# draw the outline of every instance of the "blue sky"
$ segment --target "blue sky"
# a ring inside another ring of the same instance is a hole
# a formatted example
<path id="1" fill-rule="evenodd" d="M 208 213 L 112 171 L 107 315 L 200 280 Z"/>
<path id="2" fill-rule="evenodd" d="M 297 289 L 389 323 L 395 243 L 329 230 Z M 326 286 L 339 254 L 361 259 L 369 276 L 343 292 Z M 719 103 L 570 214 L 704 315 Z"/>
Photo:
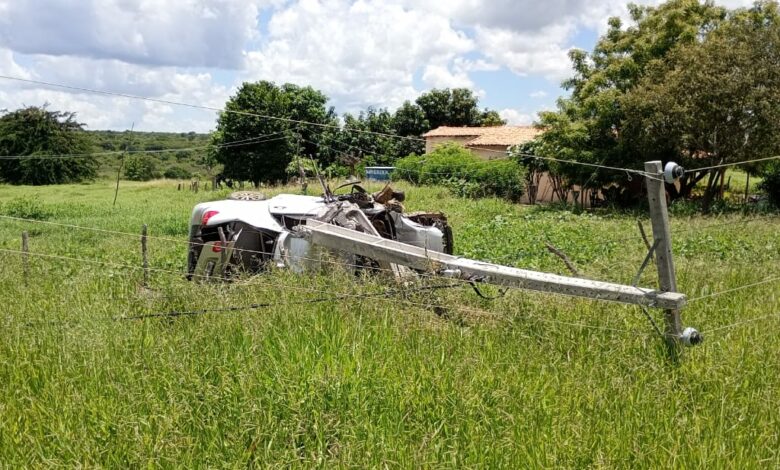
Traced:
<path id="1" fill-rule="evenodd" d="M 216 107 L 220 107 L 242 81 L 266 80 L 310 85 L 325 92 L 338 112 L 356 112 L 368 106 L 393 108 L 431 88 L 470 87 L 480 98 L 481 105 L 499 111 L 511 124 L 530 124 L 540 110 L 553 108 L 562 91 L 558 84 L 571 73 L 567 53 L 573 47 L 591 50 L 610 16 L 627 16 L 623 0 L 549 0 L 545 2 L 522 0 L 462 0 L 436 1 L 386 0 L 105 0 L 0 0 L 0 74 Z M 54 109 L 75 111 L 91 129 L 128 129 L 206 132 L 214 128 L 215 113 L 127 99 L 73 92 L 0 80 L 0 110 L 47 103 Z M 743 0 L 725 0 L 730 8 L 750 4 Z"/>

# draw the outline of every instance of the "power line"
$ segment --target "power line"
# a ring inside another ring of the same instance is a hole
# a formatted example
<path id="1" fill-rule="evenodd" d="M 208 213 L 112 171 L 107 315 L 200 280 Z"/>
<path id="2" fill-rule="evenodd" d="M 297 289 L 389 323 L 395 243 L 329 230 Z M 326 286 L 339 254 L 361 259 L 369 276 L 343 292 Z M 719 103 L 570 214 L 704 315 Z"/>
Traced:
<path id="1" fill-rule="evenodd" d="M 780 155 L 775 156 L 757 159 L 745 161 L 721 164 L 687 170 L 684 171 L 687 173 L 716 169 L 737 166 L 753 163 L 780 159 Z"/>
<path id="2" fill-rule="evenodd" d="M 272 139 L 261 140 L 284 132 L 276 132 L 271 134 L 220 144 L 212 144 L 203 146 L 149 150 L 110 151 L 75 154 L 62 154 L 20 155 L 4 156 L 0 155 L 0 160 L 8 160 L 39 159 L 44 160 L 49 159 L 54 160 L 58 159 L 81 158 L 88 158 L 100 156 L 104 156 L 128 154 L 158 154 L 174 152 L 202 150 L 214 148 L 229 148 L 247 145 L 251 145 L 285 139 L 288 137 L 284 136 Z"/>
<path id="3" fill-rule="evenodd" d="M 710 334 L 714 332 L 730 329 L 747 324 L 765 320 L 767 319 L 780 317 L 780 313 L 771 314 L 748 319 L 712 329 L 705 332 L 702 334 Z"/>
<path id="4" fill-rule="evenodd" d="M 538 159 L 563 163 L 590 167 L 599 169 L 603 169 L 627 173 L 631 173 L 657 180 L 663 180 L 657 175 L 653 175 L 643 170 L 624 168 L 573 160 L 568 160 L 551 157 L 546 157 L 532 154 L 520 153 L 513 154 L 522 157 Z M 485 147 L 479 147 L 471 146 L 468 148 L 489 152 L 507 155 L 507 151 L 498 150 Z"/>
<path id="5" fill-rule="evenodd" d="M 697 301 L 708 298 L 719 296 L 724 294 L 742 290 L 774 282 L 780 281 L 780 276 L 776 277 L 770 278 L 757 282 L 722 291 L 716 292 L 709 294 L 693 298 L 688 300 L 688 304 L 689 303 Z"/>
<path id="6" fill-rule="evenodd" d="M 338 129 L 347 132 L 356 132 L 393 138 L 418 141 L 425 141 L 421 137 L 403 136 L 392 134 L 359 129 L 344 129 L 340 126 L 332 124 L 320 123 L 268 115 L 244 111 L 229 109 L 169 100 L 141 96 L 117 92 L 107 91 L 67 85 L 4 75 L 0 75 L 0 79 L 3 79 L 71 90 L 89 93 L 120 97 L 159 103 L 196 109 L 201 109 L 215 112 L 235 114 L 303 125 L 308 125 L 317 127 Z"/>
<path id="7" fill-rule="evenodd" d="M 124 316 L 116 317 L 117 320 L 138 320 L 152 318 L 167 318 L 183 316 L 194 316 L 212 313 L 226 313 L 272 307 L 283 305 L 299 305 L 330 302 L 341 300 L 347 300 L 350 296 L 340 295 L 329 296 L 297 301 L 283 302 L 275 302 L 255 303 L 247 305 L 215 308 L 207 308 L 195 310 L 183 311 L 174 311 L 145 314 L 133 316 Z M 403 293 L 429 291 L 459 287 L 459 284 L 449 284 L 445 285 L 424 286 L 408 289 L 388 289 L 380 293 L 365 294 L 362 298 L 391 297 Z"/>

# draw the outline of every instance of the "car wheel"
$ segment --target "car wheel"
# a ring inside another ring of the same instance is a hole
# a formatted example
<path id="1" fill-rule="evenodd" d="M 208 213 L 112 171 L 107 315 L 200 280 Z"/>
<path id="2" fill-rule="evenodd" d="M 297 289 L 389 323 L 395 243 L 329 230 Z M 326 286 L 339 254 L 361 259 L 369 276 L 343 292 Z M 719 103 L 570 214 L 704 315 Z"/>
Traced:
<path id="1" fill-rule="evenodd" d="M 251 191 L 240 191 L 238 192 L 234 192 L 229 195 L 228 199 L 232 200 L 251 201 L 261 201 L 266 199 L 266 197 L 263 193 Z"/>

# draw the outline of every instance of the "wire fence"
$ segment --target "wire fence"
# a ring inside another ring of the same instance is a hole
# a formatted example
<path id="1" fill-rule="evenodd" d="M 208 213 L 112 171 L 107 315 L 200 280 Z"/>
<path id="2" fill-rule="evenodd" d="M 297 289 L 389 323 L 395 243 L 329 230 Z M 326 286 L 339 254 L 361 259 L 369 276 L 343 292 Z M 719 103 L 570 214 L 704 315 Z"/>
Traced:
<path id="1" fill-rule="evenodd" d="M 289 290 L 318 295 L 316 298 L 290 302 L 290 306 L 298 302 L 302 304 L 328 302 L 342 300 L 376 298 L 380 301 L 393 301 L 415 307 L 431 310 L 431 304 L 396 298 L 397 292 L 391 290 L 379 293 L 362 292 L 356 293 L 337 293 L 327 290 L 270 282 L 255 277 L 251 281 L 251 285 L 277 289 Z M 123 270 L 140 270 L 147 269 L 152 272 L 178 276 L 207 277 L 212 280 L 235 281 L 235 279 L 221 276 L 207 276 L 193 275 L 184 271 L 119 263 L 61 255 L 6 249 L 0 249 L 0 253 L 23 256 L 30 256 L 47 259 L 53 259 Z M 128 319 L 138 319 L 171 316 L 189 316 L 210 313 L 219 313 L 258 309 L 286 304 L 282 302 L 264 303 L 218 308 L 163 312 L 121 317 Z M 0 216 L 0 218 L 22 222 L 32 222 L 55 226 L 137 238 L 138 234 L 113 230 L 79 226 L 77 225 L 7 216 Z M 526 315 L 531 320 L 544 323 L 614 332 L 618 331 L 627 332 L 626 328 L 618 328 Z M 780 281 L 780 276 L 712 293 L 689 299 L 690 303 Z M 777 317 L 777 313 L 740 321 L 707 330 L 707 334 L 729 329 Z M 484 317 L 497 315 L 489 311 L 458 305 L 446 307 L 466 314 Z M 355 268 L 363 266 L 332 259 L 305 257 L 300 258 L 323 263 L 332 263 Z M 446 288 L 454 288 L 471 283 L 458 279 L 449 279 Z M 150 236 L 150 238 L 170 242 L 190 244 L 190 242 L 180 239 Z M 406 293 L 418 290 L 433 290 L 445 288 L 437 285 L 406 289 Z M 420 273 L 419 279 L 441 279 L 440 277 L 427 273 Z M 651 316 L 645 311 L 651 325 L 655 325 Z M 252 251 L 256 253 L 270 254 L 266 252 Z M 654 330 L 659 331 L 656 325 Z"/>

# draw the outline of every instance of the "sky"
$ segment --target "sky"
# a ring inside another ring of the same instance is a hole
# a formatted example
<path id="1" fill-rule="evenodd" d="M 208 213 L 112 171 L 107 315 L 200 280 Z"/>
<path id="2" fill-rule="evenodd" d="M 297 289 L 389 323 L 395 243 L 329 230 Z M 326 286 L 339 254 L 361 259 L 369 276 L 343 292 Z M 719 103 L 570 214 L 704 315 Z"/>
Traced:
<path id="1" fill-rule="evenodd" d="M 481 106 L 497 110 L 511 124 L 531 124 L 539 111 L 555 108 L 556 99 L 564 93 L 559 84 L 572 73 L 567 53 L 571 48 L 592 49 L 611 16 L 627 17 L 626 0 L 437 0 L 0 0 L 0 75 L 16 77 L 220 108 L 243 82 L 263 80 L 312 86 L 324 92 L 338 113 L 357 112 L 370 106 L 393 109 L 432 88 L 468 87 L 479 96 Z M 51 109 L 75 112 L 88 129 L 199 132 L 214 130 L 216 112 L 117 97 L 110 97 L 0 79 L 0 110 L 48 103 Z M 753 3 L 745 0 L 725 0 L 717 3 L 733 8 Z M 658 4 L 657 0 L 635 0 L 635 4 Z"/>

